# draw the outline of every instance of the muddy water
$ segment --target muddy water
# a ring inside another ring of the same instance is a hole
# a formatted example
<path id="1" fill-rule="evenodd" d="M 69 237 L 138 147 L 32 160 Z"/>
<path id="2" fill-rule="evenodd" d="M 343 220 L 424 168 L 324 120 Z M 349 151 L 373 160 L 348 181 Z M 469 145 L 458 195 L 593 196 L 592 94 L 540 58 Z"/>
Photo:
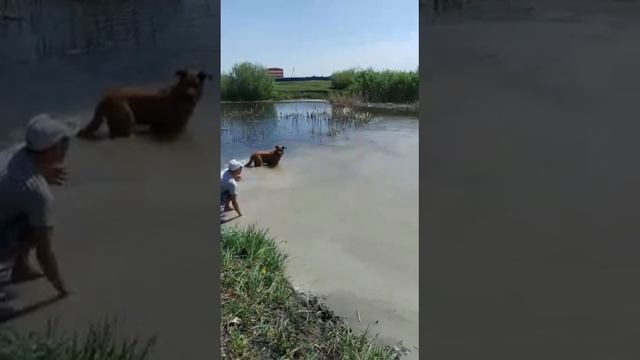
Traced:
<path id="1" fill-rule="evenodd" d="M 57 225 L 55 245 L 62 270 L 76 296 L 17 316 L 9 324 L 23 328 L 40 329 L 51 316 L 58 317 L 65 326 L 85 326 L 88 320 L 98 320 L 106 315 L 119 317 L 124 332 L 159 335 L 158 358 L 203 358 L 219 352 L 210 330 L 216 326 L 215 303 L 219 297 L 211 261 L 217 252 L 212 241 L 217 227 L 209 215 L 216 212 L 213 185 L 218 167 L 212 142 L 218 132 L 216 88 L 209 84 L 184 136 L 173 143 L 157 143 L 144 137 L 114 141 L 72 141 L 67 164 L 71 180 L 63 187 L 54 189 Z M 89 119 L 98 98 L 106 87 L 124 85 L 166 84 L 173 81 L 174 70 L 190 66 L 204 69 L 213 74 L 218 74 L 219 63 L 217 14 L 211 2 L 202 0 L 161 0 L 68 2 L 51 0 L 37 1 L 9 1 L 0 2 L 0 13 L 12 15 L 10 20 L 0 20 L 0 120 L 0 143 L 3 147 L 21 140 L 25 122 L 34 114 L 48 112 L 68 122 L 81 123 Z M 19 299 L 2 310 L 3 314 L 41 303 L 53 293 L 44 281 L 18 287 Z"/>
<path id="2" fill-rule="evenodd" d="M 427 79 L 424 84 L 428 122 L 423 141 L 427 144 L 428 170 L 422 189 L 429 201 L 421 208 L 428 224 L 423 230 L 425 255 L 420 261 L 425 270 L 426 305 L 423 310 L 427 343 L 422 345 L 427 358 L 558 359 L 637 359 L 640 349 L 632 334 L 638 333 L 640 292 L 635 284 L 640 274 L 638 227 L 640 168 L 636 165 L 639 152 L 637 110 L 640 51 L 636 43 L 640 33 L 640 4 L 636 1 L 558 1 L 535 1 L 534 18 L 526 22 L 503 17 L 501 22 L 479 22 L 429 27 Z"/>
<path id="3" fill-rule="evenodd" d="M 305 101 L 289 101 L 273 103 L 255 104 L 250 103 L 242 104 L 222 104 L 223 113 L 221 128 L 221 159 L 226 163 L 231 157 L 247 157 L 256 149 L 272 149 L 276 143 L 282 143 L 292 150 L 300 146 L 329 144 L 333 144 L 338 139 L 348 139 L 351 129 L 363 126 L 363 123 L 341 123 L 329 121 L 338 110 L 332 108 L 330 104 L 322 101 L 309 100 Z M 376 122 L 382 119 L 377 117 Z"/>
<path id="4" fill-rule="evenodd" d="M 288 270 L 294 284 L 304 290 L 326 297 L 328 305 L 360 331 L 369 328 L 371 335 L 378 334 L 383 343 L 394 344 L 401 340 L 412 352 L 409 358 L 418 358 L 418 143 L 418 122 L 416 118 L 405 116 L 376 116 L 368 125 L 356 128 L 345 126 L 339 134 L 331 136 L 317 135 L 335 128 L 330 124 L 306 119 L 306 112 L 329 113 L 334 110 L 328 104 L 299 102 L 268 105 L 265 118 L 237 120 L 223 119 L 222 145 L 222 160 L 224 164 L 231 158 L 246 159 L 251 150 L 271 147 L 278 142 L 288 146 L 281 164 L 275 169 L 245 169 L 239 191 L 244 217 L 227 222 L 225 226 L 256 224 L 269 229 L 290 256 Z"/>

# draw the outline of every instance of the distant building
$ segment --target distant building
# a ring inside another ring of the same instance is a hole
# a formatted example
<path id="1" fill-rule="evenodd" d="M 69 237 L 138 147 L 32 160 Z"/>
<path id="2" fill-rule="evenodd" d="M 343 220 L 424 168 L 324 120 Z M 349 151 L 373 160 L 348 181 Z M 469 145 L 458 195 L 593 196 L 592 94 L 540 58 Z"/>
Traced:
<path id="1" fill-rule="evenodd" d="M 274 78 L 279 79 L 284 77 L 284 73 L 282 68 L 269 68 L 268 67 L 267 72 L 270 76 Z"/>

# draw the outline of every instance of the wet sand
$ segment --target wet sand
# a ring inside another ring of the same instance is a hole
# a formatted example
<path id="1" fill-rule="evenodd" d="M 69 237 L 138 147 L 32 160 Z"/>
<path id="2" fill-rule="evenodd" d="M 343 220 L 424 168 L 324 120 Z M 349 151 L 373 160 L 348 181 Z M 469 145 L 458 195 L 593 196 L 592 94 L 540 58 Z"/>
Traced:
<path id="1" fill-rule="evenodd" d="M 244 216 L 225 225 L 230 226 L 255 224 L 268 229 L 289 256 L 288 272 L 294 285 L 313 294 L 327 297 L 326 304 L 339 315 L 346 317 L 351 325 L 361 330 L 368 327 L 372 335 L 378 333 L 382 342 L 394 344 L 401 340 L 413 351 L 409 358 L 418 359 L 418 308 L 418 138 L 417 121 L 384 121 L 385 129 L 357 130 L 350 134 L 348 139 L 325 145 L 302 146 L 286 153 L 279 167 L 273 169 L 263 168 L 245 169 L 240 187 L 240 205 Z M 357 320 L 357 311 L 362 321 Z"/>
<path id="2" fill-rule="evenodd" d="M 636 338 L 640 322 L 637 305 L 640 301 L 638 243 L 638 182 L 640 171 L 637 165 L 639 123 L 637 117 L 640 52 L 636 39 L 640 38 L 640 4 L 636 2 L 593 1 L 543 2 L 530 18 L 521 21 L 504 16 L 497 21 L 441 22 L 428 28 L 425 90 L 428 95 L 425 118 L 428 175 L 422 179 L 421 189 L 429 200 L 421 209 L 428 223 L 423 232 L 426 257 L 420 258 L 427 275 L 422 284 L 426 343 L 422 345 L 427 358 L 558 359 L 635 359 L 640 353 Z"/>

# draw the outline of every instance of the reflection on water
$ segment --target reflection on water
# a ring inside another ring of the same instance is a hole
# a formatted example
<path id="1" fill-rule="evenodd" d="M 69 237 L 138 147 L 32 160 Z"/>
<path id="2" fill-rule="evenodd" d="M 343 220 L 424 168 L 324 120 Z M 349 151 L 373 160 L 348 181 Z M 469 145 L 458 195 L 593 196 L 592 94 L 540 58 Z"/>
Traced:
<path id="1" fill-rule="evenodd" d="M 294 141 L 316 141 L 321 142 L 337 136 L 348 136 L 348 129 L 364 125 L 368 118 L 360 118 L 361 113 L 347 116 L 343 114 L 343 110 L 324 102 L 313 102 L 297 101 L 291 102 L 260 104 L 224 104 L 222 108 L 222 145 L 228 145 L 239 143 L 245 143 L 257 146 L 262 146 L 271 142 L 276 139 Z"/>
<path id="2" fill-rule="evenodd" d="M 197 67 L 216 74 L 215 60 L 218 56 L 216 10 L 210 0 L 126 0 L 65 1 L 61 0 L 0 0 L 0 80 L 13 86 L 0 87 L 0 113 L 3 135 L 23 126 L 26 119 L 42 111 L 62 115 L 90 112 L 104 90 L 111 86 L 153 84 L 164 85 L 175 80 L 173 74 L 178 68 Z"/>
<path id="3" fill-rule="evenodd" d="M 212 13 L 212 3 L 207 1 L 161 0 L 71 2 L 60 0 L 3 0 L 0 4 L 0 14 L 4 15 L 0 21 L 0 41 L 3 45 L 0 49 L 0 67 L 58 56 L 69 56 L 98 51 L 106 51 L 123 50 L 148 46 L 157 46 L 162 40 L 165 31 L 178 23 L 190 27 L 210 17 Z"/>
<path id="4" fill-rule="evenodd" d="M 221 135 L 221 159 L 223 166 L 231 158 L 245 159 L 253 151 L 261 149 L 265 150 L 270 149 L 276 144 L 282 143 L 292 150 L 300 146 L 334 144 L 338 141 L 348 140 L 350 132 L 355 129 L 374 126 L 378 124 L 386 124 L 388 120 L 393 120 L 397 117 L 381 113 L 374 116 L 368 113 L 353 111 L 324 102 L 308 101 L 290 101 L 292 102 L 226 104 L 222 104 Z"/>
<path id="5" fill-rule="evenodd" d="M 261 104 L 257 105 L 251 104 L 224 104 L 222 110 L 221 139 L 223 144 L 228 145 L 240 142 L 245 142 L 252 145 L 260 146 L 273 139 L 284 139 L 288 140 L 299 139 L 307 139 L 313 134 L 311 131 L 314 124 L 305 117 L 307 113 L 324 114 L 331 112 L 331 105 L 324 103 L 314 103 L 299 102 L 290 103 Z"/>

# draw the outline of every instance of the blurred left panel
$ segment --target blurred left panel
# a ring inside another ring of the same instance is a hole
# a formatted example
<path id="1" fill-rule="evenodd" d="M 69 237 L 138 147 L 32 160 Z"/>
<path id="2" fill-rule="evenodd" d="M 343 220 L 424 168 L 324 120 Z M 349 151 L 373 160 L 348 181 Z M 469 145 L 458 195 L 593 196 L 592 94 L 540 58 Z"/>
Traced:
<path id="1" fill-rule="evenodd" d="M 103 353 L 102 359 L 185 359 L 218 358 L 219 351 L 219 221 L 214 221 L 219 163 L 219 18 L 219 0 L 139 0 L 119 1 L 9 0 L 0 2 L 0 347 L 3 358 L 34 358 L 36 352 L 48 359 L 98 359 L 88 354 Z"/>

